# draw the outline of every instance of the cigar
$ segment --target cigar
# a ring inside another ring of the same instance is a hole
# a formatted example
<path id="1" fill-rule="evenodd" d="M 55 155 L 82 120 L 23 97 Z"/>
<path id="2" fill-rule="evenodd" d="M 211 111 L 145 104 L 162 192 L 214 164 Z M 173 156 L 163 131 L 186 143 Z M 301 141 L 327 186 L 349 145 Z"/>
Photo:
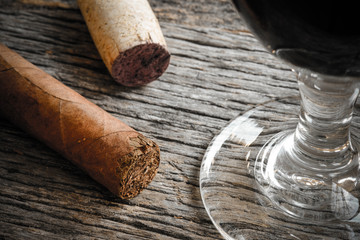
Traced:
<path id="1" fill-rule="evenodd" d="M 93 40 L 105 64 L 113 78 L 120 84 L 131 87 L 144 85 L 158 78 L 167 69 L 170 59 L 170 54 L 167 49 L 166 43 L 159 25 L 158 21 L 151 8 L 147 0 L 78 0 L 78 5 L 84 18 Z"/>
<path id="2" fill-rule="evenodd" d="M 157 171 L 160 159 L 160 152 L 157 144 L 136 131 L 83 97 L 68 87 L 64 85 L 5 46 L 0 43 L 0 114 L 13 123 L 53 149 L 85 171 L 94 179 L 120 198 L 129 199 L 134 197 L 151 182 Z"/>

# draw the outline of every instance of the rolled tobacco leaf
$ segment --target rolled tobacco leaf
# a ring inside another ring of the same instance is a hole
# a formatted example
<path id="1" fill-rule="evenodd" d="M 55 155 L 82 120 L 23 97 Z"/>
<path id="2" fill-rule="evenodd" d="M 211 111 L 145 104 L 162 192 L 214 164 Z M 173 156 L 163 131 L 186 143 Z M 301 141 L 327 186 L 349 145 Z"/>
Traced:
<path id="1" fill-rule="evenodd" d="M 120 198 L 129 199 L 134 197 L 151 182 L 157 171 L 160 159 L 160 153 L 158 145 L 97 106 L 35 66 L 0 43 L 0 113 L 7 119 L 59 153 L 89 174 L 92 178 L 103 185 Z"/>

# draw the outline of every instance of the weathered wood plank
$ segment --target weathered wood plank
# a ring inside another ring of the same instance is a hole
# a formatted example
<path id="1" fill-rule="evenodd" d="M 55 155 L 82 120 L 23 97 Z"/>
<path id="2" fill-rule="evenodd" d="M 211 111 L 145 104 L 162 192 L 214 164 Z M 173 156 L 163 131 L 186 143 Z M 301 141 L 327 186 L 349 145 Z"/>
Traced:
<path id="1" fill-rule="evenodd" d="M 201 160 L 210 139 L 234 116 L 254 105 L 279 96 L 297 94 L 297 86 L 294 75 L 287 67 L 265 51 L 243 25 L 240 18 L 229 0 L 211 1 L 150 0 L 158 17 L 172 55 L 171 63 L 166 73 L 158 80 L 144 87 L 132 89 L 118 85 L 110 77 L 94 46 L 75 1 L 67 0 L 22 0 L 14 1 L 0 0 L 0 40 L 30 61 L 134 128 L 158 142 L 162 151 L 161 164 L 158 174 L 148 188 L 132 201 L 119 200 L 77 168 L 41 143 L 4 120 L 0 118 L 0 238 L 11 239 L 166 239 L 220 239 L 220 235 L 213 226 L 203 207 L 199 193 L 198 178 Z"/>

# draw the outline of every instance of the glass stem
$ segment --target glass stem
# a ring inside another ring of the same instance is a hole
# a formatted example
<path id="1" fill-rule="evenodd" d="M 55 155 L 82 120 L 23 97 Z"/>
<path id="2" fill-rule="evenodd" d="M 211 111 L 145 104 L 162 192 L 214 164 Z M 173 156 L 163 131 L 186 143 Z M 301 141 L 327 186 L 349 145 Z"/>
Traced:
<path id="1" fill-rule="evenodd" d="M 350 80 L 346 80 L 336 81 L 335 77 L 330 77 L 318 75 L 305 71 L 298 72 L 299 88 L 301 96 L 301 105 L 300 120 L 294 135 L 294 142 L 291 148 L 291 153 L 302 166 L 313 170 L 326 171 L 335 171 L 349 164 L 352 160 L 355 151 L 350 136 L 350 127 L 354 105 L 359 93 L 359 89 L 355 82 Z"/>

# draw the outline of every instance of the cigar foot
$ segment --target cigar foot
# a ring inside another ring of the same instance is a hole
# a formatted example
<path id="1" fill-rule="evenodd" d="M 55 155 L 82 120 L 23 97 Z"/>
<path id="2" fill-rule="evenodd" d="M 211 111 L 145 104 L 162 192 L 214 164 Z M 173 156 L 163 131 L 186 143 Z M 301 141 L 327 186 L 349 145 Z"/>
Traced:
<path id="1" fill-rule="evenodd" d="M 130 199 L 136 196 L 145 188 L 146 188 L 155 176 L 160 162 L 160 152 L 159 148 L 156 143 L 146 138 L 141 135 L 136 136 L 138 137 L 131 138 L 129 142 L 134 148 L 132 152 L 122 157 L 118 160 L 119 164 L 120 164 L 116 170 L 117 174 L 120 179 L 118 188 L 114 194 L 118 196 L 123 199 Z"/>
<path id="2" fill-rule="evenodd" d="M 153 43 L 144 44 L 138 45 L 123 52 L 116 58 L 112 66 L 112 77 L 119 83 L 123 85 L 131 87 L 144 85 L 153 81 L 160 77 L 167 68 L 169 64 L 170 60 L 170 54 L 165 47 L 159 44 Z"/>

